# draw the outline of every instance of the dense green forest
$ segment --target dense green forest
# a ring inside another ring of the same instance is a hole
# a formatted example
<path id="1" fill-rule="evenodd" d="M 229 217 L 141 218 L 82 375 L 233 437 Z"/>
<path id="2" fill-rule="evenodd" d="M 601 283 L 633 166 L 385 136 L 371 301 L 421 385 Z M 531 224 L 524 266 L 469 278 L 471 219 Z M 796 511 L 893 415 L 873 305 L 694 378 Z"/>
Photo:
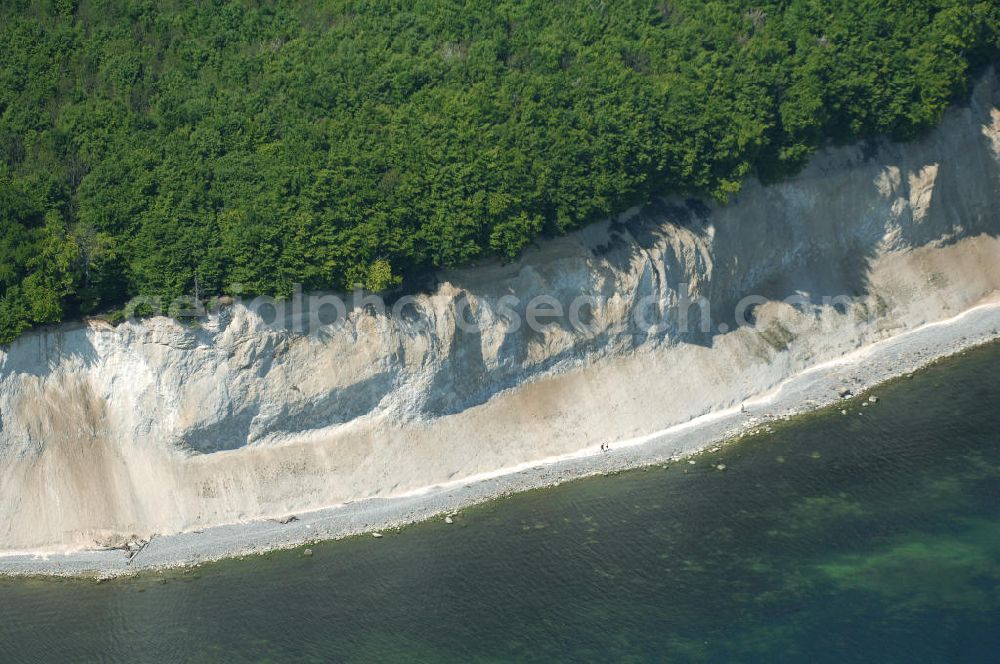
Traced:
<path id="1" fill-rule="evenodd" d="M 288 294 L 296 282 L 308 289 L 391 288 L 406 276 L 492 254 L 513 257 L 535 237 L 560 234 L 657 193 L 693 193 L 725 200 L 749 174 L 772 180 L 793 173 L 819 145 L 881 134 L 908 140 L 938 122 L 947 106 L 967 93 L 972 72 L 996 60 L 1000 51 L 1000 3 L 968 0 L 330 0 L 315 3 L 128 0 L 3 1 L 0 19 L 0 344 L 33 325 L 114 309 L 135 294 L 164 297 L 200 293 Z"/>

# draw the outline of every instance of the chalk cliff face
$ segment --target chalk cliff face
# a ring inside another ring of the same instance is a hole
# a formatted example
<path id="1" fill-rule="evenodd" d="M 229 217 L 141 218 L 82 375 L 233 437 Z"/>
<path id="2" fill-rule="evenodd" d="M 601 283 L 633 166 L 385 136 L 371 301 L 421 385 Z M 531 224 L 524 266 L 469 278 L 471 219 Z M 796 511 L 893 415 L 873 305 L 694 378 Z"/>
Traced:
<path id="1" fill-rule="evenodd" d="M 90 546 L 317 508 L 371 496 L 385 496 L 662 429 L 765 391 L 794 373 L 867 343 L 958 313 L 1000 289 L 1000 82 L 992 72 L 979 83 L 970 106 L 950 111 L 942 127 L 920 142 L 903 145 L 883 143 L 826 150 L 798 177 L 773 187 L 752 182 L 726 207 L 679 200 L 659 201 L 529 251 L 515 265 L 493 263 L 441 274 L 435 292 L 417 297 L 395 315 L 355 306 L 342 324 L 280 330 L 243 305 L 228 307 L 193 326 L 161 317 L 117 326 L 94 323 L 33 332 L 0 353 L 0 550 Z M 528 303 L 540 294 L 579 314 L 583 328 L 558 317 L 542 330 L 525 323 Z M 753 328 L 736 326 L 734 309 L 754 294 Z M 702 329 L 701 309 L 684 304 L 687 297 L 710 302 L 711 324 Z"/>

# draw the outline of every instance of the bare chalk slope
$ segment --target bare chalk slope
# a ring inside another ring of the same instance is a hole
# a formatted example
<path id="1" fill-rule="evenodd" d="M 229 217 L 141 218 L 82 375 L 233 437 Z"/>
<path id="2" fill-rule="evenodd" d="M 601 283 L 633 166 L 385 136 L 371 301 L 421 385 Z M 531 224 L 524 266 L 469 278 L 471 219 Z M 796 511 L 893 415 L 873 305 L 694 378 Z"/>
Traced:
<path id="1" fill-rule="evenodd" d="M 29 333 L 0 354 L 0 550 L 59 550 L 116 545 L 132 540 L 306 511 L 371 497 L 387 497 L 662 430 L 707 413 L 731 408 L 807 369 L 866 345 L 953 316 L 991 297 L 1000 285 L 1000 81 L 992 72 L 979 83 L 970 106 L 950 111 L 941 127 L 921 142 L 832 148 L 817 156 L 800 176 L 771 188 L 752 182 L 726 207 L 676 200 L 658 201 L 532 250 L 514 265 L 491 263 L 440 275 L 439 286 L 400 318 L 355 308 L 345 325 L 308 334 L 270 329 L 243 306 L 233 306 L 194 329 L 161 317 L 115 327 L 94 323 Z M 542 331 L 514 327 L 501 311 L 515 295 L 521 306 L 537 295 L 550 296 L 567 308 L 580 295 L 592 296 L 585 331 L 560 322 Z M 711 327 L 684 329 L 675 307 L 687 295 L 711 301 Z M 761 295 L 754 329 L 734 327 L 733 310 L 742 297 Z M 458 330 L 459 314 L 478 320 L 478 333 Z M 823 297 L 854 297 L 848 304 L 824 304 Z M 781 301 L 799 295 L 798 307 Z"/>

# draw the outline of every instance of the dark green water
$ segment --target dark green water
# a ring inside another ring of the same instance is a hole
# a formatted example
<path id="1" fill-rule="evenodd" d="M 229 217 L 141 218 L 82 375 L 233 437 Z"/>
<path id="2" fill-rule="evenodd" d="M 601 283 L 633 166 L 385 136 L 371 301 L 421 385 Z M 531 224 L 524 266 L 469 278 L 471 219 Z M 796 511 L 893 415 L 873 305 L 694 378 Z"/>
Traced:
<path id="1" fill-rule="evenodd" d="M 748 662 L 1000 662 L 1000 406 L 1000 346 L 949 361 L 878 391 L 882 402 L 846 417 L 838 411 L 812 416 L 687 464 L 583 481 L 522 495 L 461 513 L 454 525 L 427 523 L 378 540 L 368 537 L 316 546 L 313 559 L 291 551 L 179 573 L 101 584 L 78 581 L 0 581 L 0 662 L 491 662 L 495 661 Z M 712 469 L 721 460 L 729 470 Z"/>

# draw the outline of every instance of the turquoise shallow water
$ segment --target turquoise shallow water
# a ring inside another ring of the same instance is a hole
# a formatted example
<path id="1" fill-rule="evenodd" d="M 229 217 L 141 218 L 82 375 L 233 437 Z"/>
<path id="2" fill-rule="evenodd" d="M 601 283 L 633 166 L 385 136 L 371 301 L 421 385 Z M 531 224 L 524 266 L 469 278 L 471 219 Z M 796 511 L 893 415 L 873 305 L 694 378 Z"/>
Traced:
<path id="1" fill-rule="evenodd" d="M 293 551 L 177 572 L 99 584 L 85 581 L 0 580 L 0 662 L 494 662 L 498 661 L 747 662 L 1000 662 L 1000 374 L 1000 345 L 969 353 L 877 391 L 882 401 L 844 416 L 837 410 L 810 416 L 696 460 L 534 491 L 460 513 L 454 525 L 427 522 L 378 539 L 366 537 L 317 545 L 312 559 Z"/>

